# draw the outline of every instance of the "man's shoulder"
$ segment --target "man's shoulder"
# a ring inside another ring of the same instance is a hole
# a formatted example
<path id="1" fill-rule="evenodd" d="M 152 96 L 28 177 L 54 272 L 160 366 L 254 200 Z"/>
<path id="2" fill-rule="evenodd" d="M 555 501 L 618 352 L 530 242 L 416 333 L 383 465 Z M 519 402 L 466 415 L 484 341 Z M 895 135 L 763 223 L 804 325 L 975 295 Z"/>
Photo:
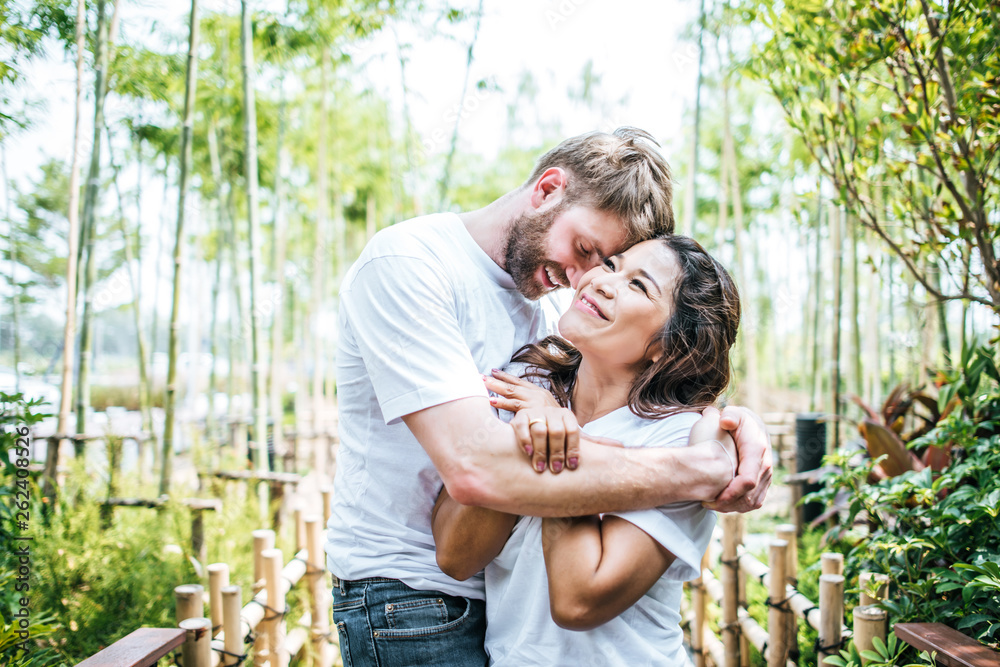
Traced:
<path id="1" fill-rule="evenodd" d="M 461 226 L 461 220 L 453 214 L 446 213 L 421 216 L 404 221 L 383 229 L 374 235 L 366 246 L 359 259 L 368 260 L 384 257 L 411 257 L 421 259 L 438 258 L 441 254 L 443 244 L 454 238 L 457 226 Z"/>

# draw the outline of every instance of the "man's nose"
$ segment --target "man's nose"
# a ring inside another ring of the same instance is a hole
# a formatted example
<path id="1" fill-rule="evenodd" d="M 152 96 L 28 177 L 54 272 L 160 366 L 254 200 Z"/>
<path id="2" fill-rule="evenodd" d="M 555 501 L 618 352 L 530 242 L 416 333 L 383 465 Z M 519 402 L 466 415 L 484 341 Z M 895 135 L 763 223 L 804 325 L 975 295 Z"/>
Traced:
<path id="1" fill-rule="evenodd" d="M 580 267 L 573 265 L 565 268 L 566 276 L 570 283 L 571 288 L 576 289 L 581 278 L 586 271 Z"/>

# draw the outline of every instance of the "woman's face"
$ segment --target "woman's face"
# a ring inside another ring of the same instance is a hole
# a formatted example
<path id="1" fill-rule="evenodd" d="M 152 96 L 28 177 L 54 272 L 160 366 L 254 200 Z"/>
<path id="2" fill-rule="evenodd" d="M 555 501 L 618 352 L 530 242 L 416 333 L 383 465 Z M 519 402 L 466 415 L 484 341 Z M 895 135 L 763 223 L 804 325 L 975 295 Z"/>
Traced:
<path id="1" fill-rule="evenodd" d="M 634 245 L 622 253 L 609 257 L 603 264 L 588 271 L 581 279 L 570 308 L 559 320 L 560 334 L 573 344 L 588 360 L 638 370 L 662 354 L 658 349 L 649 349 L 649 343 L 669 319 L 673 311 L 673 291 L 680 269 L 674 252 L 661 241 L 651 240 Z"/>

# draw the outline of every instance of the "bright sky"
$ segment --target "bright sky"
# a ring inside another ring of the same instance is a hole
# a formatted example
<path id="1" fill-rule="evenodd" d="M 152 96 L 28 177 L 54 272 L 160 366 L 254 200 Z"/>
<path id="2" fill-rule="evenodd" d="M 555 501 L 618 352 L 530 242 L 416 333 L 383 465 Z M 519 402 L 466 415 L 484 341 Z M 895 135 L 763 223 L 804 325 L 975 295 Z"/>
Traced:
<path id="1" fill-rule="evenodd" d="M 683 146 L 685 128 L 681 126 L 682 111 L 693 102 L 696 71 L 696 49 L 692 43 L 678 40 L 678 34 L 698 11 L 695 2 L 635 0 L 486 0 L 460 132 L 463 147 L 491 157 L 505 138 L 507 103 L 514 98 L 523 72 L 531 72 L 539 90 L 536 104 L 524 109 L 521 118 L 528 127 L 558 118 L 565 136 L 629 123 L 646 129 L 659 139 L 669 155 Z M 474 26 L 468 21 L 455 31 L 459 40 L 448 40 L 405 27 L 400 30 L 401 39 L 412 44 L 407 72 L 411 118 L 417 132 L 432 151 L 446 151 L 456 113 L 462 108 L 460 98 L 465 70 L 465 50 Z M 74 68 L 64 51 L 53 49 L 49 59 L 28 68 L 31 96 L 45 105 L 31 114 L 36 122 L 31 130 L 11 140 L 7 147 L 10 175 L 18 181 L 37 176 L 38 165 L 51 156 L 69 160 L 72 140 Z M 164 32 L 186 37 L 187 3 L 123 0 L 122 29 L 128 39 L 158 39 Z M 393 36 L 387 32 L 361 46 L 354 59 L 369 62 L 363 74 L 401 110 L 400 74 Z M 567 101 L 568 88 L 580 89 L 584 67 L 591 59 L 600 82 L 593 111 Z M 204 9 L 240 11 L 236 0 L 206 0 Z M 477 91 L 473 85 L 482 78 L 496 83 L 499 90 Z M 87 100 L 85 128 L 90 121 L 94 102 Z M 269 0 L 259 4 L 279 10 L 284 3 Z M 476 0 L 460 0 L 458 4 L 475 10 Z M 93 89 L 88 70 L 85 91 Z"/>

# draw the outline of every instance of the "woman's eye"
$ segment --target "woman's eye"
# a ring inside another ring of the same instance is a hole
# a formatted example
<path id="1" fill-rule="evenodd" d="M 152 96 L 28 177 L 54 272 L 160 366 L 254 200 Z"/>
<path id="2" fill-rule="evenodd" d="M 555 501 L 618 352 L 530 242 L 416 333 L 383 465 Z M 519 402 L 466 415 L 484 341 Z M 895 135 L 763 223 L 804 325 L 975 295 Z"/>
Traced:
<path id="1" fill-rule="evenodd" d="M 604 266 L 610 270 L 613 271 L 615 270 L 615 266 L 612 259 L 610 258 L 605 258 L 603 261 Z"/>
<path id="2" fill-rule="evenodd" d="M 638 279 L 633 279 L 630 283 L 634 285 L 644 293 L 648 294 L 648 291 L 644 284 Z"/>

